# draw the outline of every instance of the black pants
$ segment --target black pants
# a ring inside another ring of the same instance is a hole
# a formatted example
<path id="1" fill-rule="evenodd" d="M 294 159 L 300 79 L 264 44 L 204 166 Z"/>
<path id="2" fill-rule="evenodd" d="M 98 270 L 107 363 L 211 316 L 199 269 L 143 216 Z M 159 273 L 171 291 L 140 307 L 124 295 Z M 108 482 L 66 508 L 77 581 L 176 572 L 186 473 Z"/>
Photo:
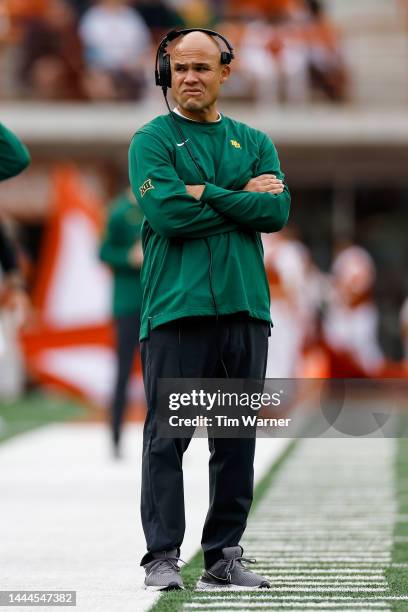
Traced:
<path id="1" fill-rule="evenodd" d="M 119 444 L 123 419 L 127 400 L 127 389 L 136 351 L 139 345 L 140 318 L 139 313 L 134 313 L 122 316 L 115 319 L 116 341 L 117 371 L 114 392 L 111 407 L 111 423 L 113 443 Z"/>
<path id="2" fill-rule="evenodd" d="M 266 322 L 234 317 L 220 317 L 217 325 L 214 317 L 192 319 L 181 319 L 151 331 L 149 339 L 142 342 L 141 351 L 144 380 L 148 409 L 144 430 L 143 451 L 141 512 L 148 553 L 142 559 L 141 564 L 147 563 L 152 558 L 150 553 L 180 548 L 185 533 L 185 520 L 182 463 L 183 455 L 191 439 L 166 439 L 158 437 L 155 416 L 157 396 L 156 382 L 158 378 L 222 378 L 226 376 L 224 364 L 230 378 L 264 378 L 266 368 L 269 326 Z M 238 544 L 244 531 L 253 496 L 253 464 L 256 438 L 225 439 L 213 438 L 209 440 L 210 457 L 209 466 L 210 504 L 202 535 L 202 545 L 207 569 L 222 557 L 222 548 Z"/>

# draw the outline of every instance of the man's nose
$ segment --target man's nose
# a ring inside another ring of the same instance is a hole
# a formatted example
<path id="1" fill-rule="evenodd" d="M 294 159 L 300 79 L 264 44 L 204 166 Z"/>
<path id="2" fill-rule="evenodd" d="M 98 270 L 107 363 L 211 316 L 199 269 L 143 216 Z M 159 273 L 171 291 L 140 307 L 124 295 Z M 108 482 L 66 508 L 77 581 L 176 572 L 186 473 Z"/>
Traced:
<path id="1" fill-rule="evenodd" d="M 189 69 L 186 74 L 184 81 L 188 83 L 197 82 L 198 78 L 197 79 L 197 74 L 193 69 Z"/>

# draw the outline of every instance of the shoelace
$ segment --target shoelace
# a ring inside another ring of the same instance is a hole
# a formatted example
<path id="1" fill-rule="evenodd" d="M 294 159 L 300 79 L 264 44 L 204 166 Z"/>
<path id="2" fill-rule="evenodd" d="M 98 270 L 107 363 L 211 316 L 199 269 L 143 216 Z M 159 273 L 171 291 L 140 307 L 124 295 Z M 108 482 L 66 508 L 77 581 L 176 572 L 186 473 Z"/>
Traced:
<path id="1" fill-rule="evenodd" d="M 180 572 L 181 568 L 178 565 L 178 561 L 181 561 L 181 563 L 187 563 L 181 559 L 177 557 L 172 557 L 168 556 L 163 558 L 155 560 L 152 564 L 150 570 L 149 574 L 154 570 L 158 569 L 158 568 L 164 564 L 170 565 L 175 571 Z"/>
<path id="2" fill-rule="evenodd" d="M 224 580 L 228 582 L 232 582 L 232 572 L 236 564 L 238 562 L 245 571 L 251 571 L 244 566 L 242 562 L 246 562 L 252 564 L 256 563 L 256 559 L 247 558 L 243 557 L 235 557 L 226 561 L 225 569 L 227 577 L 223 578 L 216 576 L 210 572 L 207 572 L 214 577 L 219 580 Z"/>

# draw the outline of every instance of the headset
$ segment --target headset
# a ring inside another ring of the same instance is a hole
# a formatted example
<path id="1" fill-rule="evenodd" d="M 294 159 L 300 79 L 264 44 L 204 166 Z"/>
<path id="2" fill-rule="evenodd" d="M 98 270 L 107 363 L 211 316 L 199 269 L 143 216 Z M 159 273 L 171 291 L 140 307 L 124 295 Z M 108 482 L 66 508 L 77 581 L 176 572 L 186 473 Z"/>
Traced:
<path id="1" fill-rule="evenodd" d="M 196 31 L 205 33 L 210 36 L 219 38 L 227 46 L 227 51 L 221 51 L 220 62 L 223 65 L 229 65 L 234 57 L 234 51 L 232 46 L 228 40 L 222 35 L 212 30 L 199 28 L 188 28 L 190 29 L 175 30 L 169 31 L 159 44 L 156 55 L 155 68 L 155 80 L 156 86 L 161 86 L 166 105 L 173 120 L 176 128 L 195 167 L 198 173 L 200 182 L 202 181 L 206 182 L 206 178 L 191 150 L 181 128 L 170 107 L 167 98 L 167 89 L 171 88 L 172 82 L 170 56 L 167 50 L 168 44 L 180 36 Z M 219 315 L 212 282 L 212 277 L 213 259 L 211 249 L 207 239 L 205 239 L 206 244 L 209 254 L 209 276 L 210 288 L 216 314 L 216 326 L 218 326 L 218 319 Z M 220 348 L 217 342 L 217 344 L 220 360 L 227 377 L 230 378 L 225 364 L 223 360 Z"/>
<path id="2" fill-rule="evenodd" d="M 195 31 L 206 33 L 210 36 L 219 38 L 224 42 L 228 50 L 226 51 L 221 51 L 220 59 L 220 63 L 224 65 L 230 64 L 234 56 L 234 52 L 233 48 L 227 39 L 222 35 L 212 30 L 199 28 L 188 28 L 190 29 L 172 30 L 166 34 L 159 44 L 156 55 L 155 70 L 155 81 L 156 85 L 162 88 L 166 98 L 167 88 L 171 88 L 171 75 L 170 56 L 167 52 L 167 47 L 169 43 L 179 37 Z"/>

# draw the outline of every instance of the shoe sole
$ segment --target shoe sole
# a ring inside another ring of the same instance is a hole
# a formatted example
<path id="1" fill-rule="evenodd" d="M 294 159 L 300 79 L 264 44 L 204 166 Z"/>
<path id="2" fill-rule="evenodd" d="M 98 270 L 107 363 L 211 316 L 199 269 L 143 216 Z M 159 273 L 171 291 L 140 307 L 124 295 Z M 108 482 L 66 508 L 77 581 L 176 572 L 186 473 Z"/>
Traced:
<path id="1" fill-rule="evenodd" d="M 156 592 L 159 591 L 167 591 L 180 590 L 184 590 L 184 586 L 182 586 L 176 583 L 170 583 L 170 584 L 166 586 L 162 586 L 144 585 L 144 589 L 147 590 Z"/>
<path id="2" fill-rule="evenodd" d="M 251 591 L 263 589 L 268 589 L 271 587 L 265 586 L 256 586 L 252 587 L 235 585 L 230 583 L 224 585 L 222 584 L 213 584 L 205 582 L 199 580 L 196 586 L 196 590 L 199 591 Z"/>

